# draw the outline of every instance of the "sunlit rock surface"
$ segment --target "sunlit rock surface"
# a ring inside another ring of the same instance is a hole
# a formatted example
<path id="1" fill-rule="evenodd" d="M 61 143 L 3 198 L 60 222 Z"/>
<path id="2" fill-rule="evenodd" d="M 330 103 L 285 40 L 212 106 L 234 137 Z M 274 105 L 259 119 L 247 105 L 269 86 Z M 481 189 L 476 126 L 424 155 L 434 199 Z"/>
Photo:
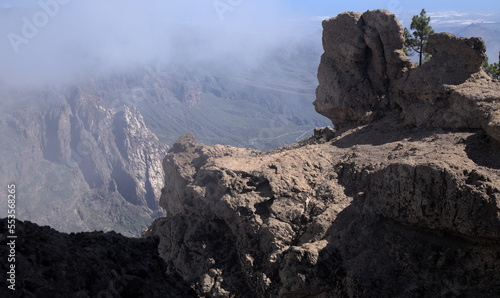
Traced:
<path id="1" fill-rule="evenodd" d="M 499 83 L 486 77 L 480 68 L 484 53 L 484 46 L 479 38 L 461 39 L 448 34 L 434 34 L 429 43 L 429 51 L 435 56 L 422 67 L 415 68 L 402 51 L 403 41 L 401 25 L 390 12 L 379 10 L 362 13 L 347 12 L 325 22 L 323 40 L 325 50 L 318 73 L 320 84 L 317 90 L 316 110 L 331 119 L 338 130 L 317 130 L 313 136 L 291 145 L 267 152 L 223 146 L 206 146 L 198 143 L 192 134 L 183 135 L 173 146 L 163 162 L 166 178 L 160 202 L 167 214 L 153 223 L 144 236 L 160 236 L 159 250 L 171 273 L 179 274 L 203 296 L 216 297 L 372 297 L 469 296 L 493 297 L 500 295 L 500 157 L 496 122 L 499 100 Z"/>

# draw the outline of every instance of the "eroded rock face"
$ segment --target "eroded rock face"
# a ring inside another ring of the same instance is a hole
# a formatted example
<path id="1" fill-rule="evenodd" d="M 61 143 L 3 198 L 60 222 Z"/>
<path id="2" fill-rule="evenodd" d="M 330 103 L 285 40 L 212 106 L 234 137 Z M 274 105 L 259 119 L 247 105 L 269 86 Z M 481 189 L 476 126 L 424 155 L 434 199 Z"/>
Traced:
<path id="1" fill-rule="evenodd" d="M 366 126 L 346 131 L 327 142 L 315 135 L 297 144 L 266 153 L 224 146 L 205 146 L 197 143 L 192 135 L 185 135 L 173 147 L 163 162 L 167 178 L 160 203 L 167 211 L 167 217 L 156 220 L 145 234 L 160 236 L 160 255 L 167 261 L 169 272 L 179 274 L 196 288 L 200 294 L 212 297 L 339 297 L 447 295 L 500 295 L 500 154 L 487 152 L 496 148 L 482 132 L 449 133 L 442 131 L 405 129 L 397 117 L 388 117 Z"/>
<path id="2" fill-rule="evenodd" d="M 322 57 L 318 72 L 319 85 L 316 92 L 315 109 L 321 114 L 331 119 L 336 128 L 355 123 L 366 123 L 381 116 L 386 111 L 392 109 L 389 95 L 394 81 L 402 77 L 403 73 L 412 67 L 412 63 L 403 53 L 404 36 L 401 25 L 394 15 L 381 9 L 364 13 L 346 12 L 323 22 L 323 46 L 325 51 Z"/>
<path id="3" fill-rule="evenodd" d="M 421 127 L 442 128 L 483 128 L 493 139 L 500 140 L 499 130 L 500 120 L 498 113 L 500 97 L 500 83 L 488 77 L 481 69 L 486 50 L 484 43 L 480 38 L 459 38 L 447 33 L 431 34 L 426 50 L 433 56 L 431 60 L 420 67 L 415 68 L 403 52 L 404 35 L 401 25 L 389 11 L 375 10 L 363 14 L 348 12 L 323 22 L 324 32 L 323 39 L 324 51 L 318 73 L 319 86 L 317 90 L 317 99 L 314 103 L 317 111 L 331 119 L 336 127 L 368 123 L 395 110 L 399 111 L 405 123 Z"/>

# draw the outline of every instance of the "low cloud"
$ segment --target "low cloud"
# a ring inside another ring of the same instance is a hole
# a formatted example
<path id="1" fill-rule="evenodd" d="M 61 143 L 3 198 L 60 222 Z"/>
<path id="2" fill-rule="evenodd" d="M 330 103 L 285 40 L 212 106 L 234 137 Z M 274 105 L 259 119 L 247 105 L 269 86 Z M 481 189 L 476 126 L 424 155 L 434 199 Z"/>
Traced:
<path id="1" fill-rule="evenodd" d="M 0 83 L 12 85 L 42 84 L 71 81 L 86 76 L 90 72 L 100 72 L 120 69 L 153 62 L 195 64 L 207 62 L 215 63 L 233 61 L 250 64 L 274 48 L 290 42 L 300 29 L 287 20 L 295 16 L 280 1 L 244 0 L 200 0 L 166 1 L 110 0 L 106 1 L 90 0 L 83 1 L 69 0 L 41 0 L 25 2 L 23 7 L 0 8 L 0 65 Z"/>

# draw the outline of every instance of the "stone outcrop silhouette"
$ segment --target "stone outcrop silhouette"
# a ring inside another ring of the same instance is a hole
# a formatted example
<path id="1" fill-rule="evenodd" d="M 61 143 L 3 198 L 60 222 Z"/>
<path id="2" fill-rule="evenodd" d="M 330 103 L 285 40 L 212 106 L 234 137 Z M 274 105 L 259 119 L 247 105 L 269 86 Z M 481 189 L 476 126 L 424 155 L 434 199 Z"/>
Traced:
<path id="1" fill-rule="evenodd" d="M 158 239 L 140 239 L 128 238 L 114 232 L 92 232 L 67 234 L 58 232 L 47 226 L 40 226 L 29 221 L 21 222 L 16 220 L 15 227 L 16 237 L 15 270 L 15 291 L 8 288 L 12 283 L 7 281 L 7 277 L 1 280 L 0 297 L 166 297 L 196 297 L 188 285 L 178 278 L 165 274 L 166 267 L 159 256 L 156 248 Z M 10 248 L 5 243 L 8 227 L 13 225 L 6 219 L 0 219 L 0 252 L 3 257 L 0 263 L 2 271 L 9 272 L 11 263 L 6 263 Z"/>

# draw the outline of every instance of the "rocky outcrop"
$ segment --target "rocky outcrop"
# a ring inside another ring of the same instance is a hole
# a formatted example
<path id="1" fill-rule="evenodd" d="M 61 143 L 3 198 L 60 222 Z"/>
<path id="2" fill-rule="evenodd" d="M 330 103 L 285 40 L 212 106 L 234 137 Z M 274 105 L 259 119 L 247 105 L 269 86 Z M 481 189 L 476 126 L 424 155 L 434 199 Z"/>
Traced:
<path id="1" fill-rule="evenodd" d="M 370 122 L 396 110 L 407 124 L 423 127 L 438 128 L 483 128 L 493 139 L 500 140 L 499 128 L 500 118 L 497 112 L 500 95 L 500 84 L 487 76 L 481 68 L 482 62 L 485 58 L 486 47 L 480 38 L 459 38 L 447 33 L 431 34 L 426 51 L 432 55 L 432 59 L 420 67 L 415 68 L 403 52 L 404 35 L 401 25 L 390 12 L 382 10 L 367 11 L 363 14 L 348 12 L 323 22 L 324 31 L 323 42 L 325 51 L 318 72 L 319 85 L 315 105 L 317 111 L 331 119 L 337 128 Z"/>
<path id="2" fill-rule="evenodd" d="M 479 39 L 460 39 L 447 34 L 434 35 L 429 42 L 433 59 L 421 67 L 415 69 L 402 52 L 402 27 L 391 13 L 378 10 L 362 14 L 349 12 L 324 22 L 324 54 L 318 72 L 319 84 L 315 105 L 319 112 L 330 117 L 339 130 L 317 129 L 312 137 L 268 152 L 217 145 L 200 145 L 190 133 L 182 136 L 169 152 L 163 162 L 166 178 L 160 202 L 167 216 L 156 220 L 143 236 L 158 236 L 160 256 L 167 262 L 168 273 L 180 275 L 204 297 L 380 297 L 463 296 L 494 297 L 500 295 L 500 162 L 495 123 L 498 100 L 498 82 L 487 78 L 480 69 L 484 47 Z"/>
<path id="3" fill-rule="evenodd" d="M 42 227 L 28 221 L 24 222 L 16 221 L 15 226 L 16 237 L 15 268 L 15 292 L 6 286 L 13 285 L 4 278 L 0 281 L 0 296 L 5 297 L 161 297 L 165 295 L 169 297 L 195 297 L 193 291 L 181 280 L 165 273 L 166 267 L 159 256 L 156 248 L 158 240 L 152 239 L 138 239 L 128 238 L 114 232 L 95 232 L 70 234 L 60 233 L 47 226 Z M 6 237 L 8 229 L 7 219 L 1 219 L 0 224 L 0 249 L 2 257 L 0 261 L 1 272 L 7 272 L 11 270 L 7 258 L 10 249 L 6 242 Z"/>
<path id="4" fill-rule="evenodd" d="M 251 297 L 284 296 L 298 297 L 460 295 L 494 295 L 500 293 L 500 216 L 500 155 L 491 151 L 495 146 L 480 131 L 451 133 L 443 131 L 405 129 L 395 116 L 343 133 L 326 143 L 313 136 L 298 145 L 266 153 L 224 146 L 206 146 L 198 144 L 192 135 L 185 135 L 174 145 L 163 162 L 167 178 L 160 203 L 167 212 L 167 217 L 156 220 L 145 234 L 160 236 L 160 254 L 167 262 L 170 272 L 179 274 L 203 295 Z"/>
<path id="5" fill-rule="evenodd" d="M 316 91 L 316 100 L 314 104 L 317 112 L 331 119 L 336 127 L 340 127 L 351 124 L 366 123 L 382 116 L 384 112 L 394 108 L 394 103 L 389 99 L 393 86 L 393 82 L 402 77 L 405 72 L 412 68 L 412 63 L 403 52 L 404 39 L 402 26 L 394 15 L 387 11 L 376 10 L 364 13 L 346 12 L 323 22 L 323 46 L 325 51 L 322 57 L 318 72 L 319 85 Z"/>

